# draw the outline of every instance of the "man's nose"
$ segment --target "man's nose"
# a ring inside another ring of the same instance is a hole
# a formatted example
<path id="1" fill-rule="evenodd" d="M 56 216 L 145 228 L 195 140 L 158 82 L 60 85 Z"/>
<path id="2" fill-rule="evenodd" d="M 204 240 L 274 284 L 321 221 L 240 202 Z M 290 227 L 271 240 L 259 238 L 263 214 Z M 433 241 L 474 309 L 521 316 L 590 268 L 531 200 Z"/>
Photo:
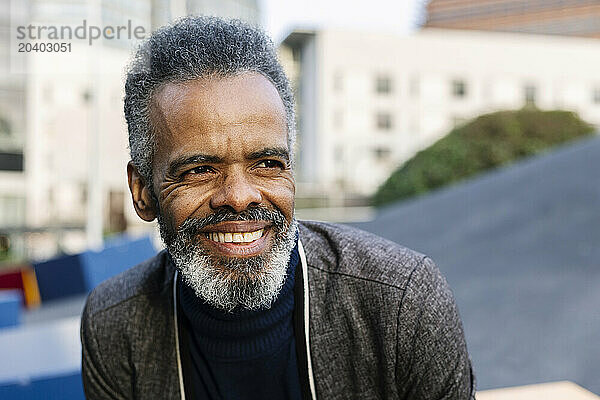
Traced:
<path id="1" fill-rule="evenodd" d="M 251 206 L 259 205 L 262 201 L 262 196 L 260 191 L 248 179 L 243 172 L 229 173 L 225 178 L 221 186 L 211 198 L 210 203 L 211 208 L 216 209 L 223 207 L 227 207 L 239 213 Z"/>

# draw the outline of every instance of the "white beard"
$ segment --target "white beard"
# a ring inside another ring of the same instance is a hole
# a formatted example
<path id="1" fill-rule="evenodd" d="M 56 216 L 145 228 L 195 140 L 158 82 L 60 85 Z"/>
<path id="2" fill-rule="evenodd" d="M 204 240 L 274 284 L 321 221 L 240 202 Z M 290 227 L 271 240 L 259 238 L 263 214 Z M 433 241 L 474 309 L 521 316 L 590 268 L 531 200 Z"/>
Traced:
<path id="1" fill-rule="evenodd" d="M 284 284 L 291 252 L 295 246 L 298 226 L 296 220 L 292 219 L 291 223 L 286 225 L 284 229 L 280 231 L 274 230 L 272 249 L 266 250 L 263 255 L 239 259 L 231 257 L 216 256 L 202 246 L 198 240 L 192 240 L 181 235 L 177 235 L 167 246 L 170 254 L 177 268 L 180 272 L 186 284 L 193 289 L 196 295 L 215 307 L 230 312 L 237 307 L 253 310 L 261 308 L 270 308 Z"/>

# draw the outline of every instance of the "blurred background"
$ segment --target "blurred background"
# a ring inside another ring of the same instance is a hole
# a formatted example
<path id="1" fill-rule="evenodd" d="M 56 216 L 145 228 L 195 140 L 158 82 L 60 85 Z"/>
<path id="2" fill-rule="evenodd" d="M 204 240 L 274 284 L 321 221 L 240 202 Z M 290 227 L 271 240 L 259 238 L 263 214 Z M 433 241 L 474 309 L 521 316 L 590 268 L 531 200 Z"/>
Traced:
<path id="1" fill-rule="evenodd" d="M 464 323 L 467 340 L 480 390 L 545 383 L 525 398 L 550 398 L 550 394 L 566 393 L 562 398 L 597 398 L 600 390 L 600 123 L 600 0 L 372 0 L 368 2 L 243 0 L 0 0 L 0 398 L 81 399 L 79 317 L 86 296 L 98 283 L 155 254 L 161 246 L 155 225 L 142 222 L 132 209 L 126 180 L 127 130 L 122 111 L 124 71 L 133 47 L 154 29 L 186 14 L 203 14 L 240 18 L 263 27 L 273 38 L 296 94 L 298 136 L 296 168 L 298 217 L 351 224 L 432 256 L 453 288 Z M 514 392 L 485 391 L 480 398 L 516 398 Z M 109 37 L 94 37 L 93 27 L 108 28 Z"/>

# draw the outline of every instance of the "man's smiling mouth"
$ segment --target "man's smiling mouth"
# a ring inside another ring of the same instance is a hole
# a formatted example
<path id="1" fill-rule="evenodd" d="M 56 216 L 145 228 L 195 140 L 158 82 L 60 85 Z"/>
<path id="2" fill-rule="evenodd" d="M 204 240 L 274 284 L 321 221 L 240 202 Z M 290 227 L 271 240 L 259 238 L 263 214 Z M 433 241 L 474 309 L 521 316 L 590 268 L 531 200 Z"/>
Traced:
<path id="1" fill-rule="evenodd" d="M 267 247 L 269 242 L 269 238 L 272 234 L 271 223 L 264 220 L 244 220 L 242 221 L 225 221 L 205 227 L 201 234 L 214 249 L 227 256 L 240 257 L 253 256 L 262 253 Z"/>
<path id="2" fill-rule="evenodd" d="M 205 232 L 204 234 L 206 238 L 211 240 L 215 242 L 224 243 L 244 243 L 242 244 L 250 243 L 261 238 L 265 230 L 265 228 L 250 232 Z"/>

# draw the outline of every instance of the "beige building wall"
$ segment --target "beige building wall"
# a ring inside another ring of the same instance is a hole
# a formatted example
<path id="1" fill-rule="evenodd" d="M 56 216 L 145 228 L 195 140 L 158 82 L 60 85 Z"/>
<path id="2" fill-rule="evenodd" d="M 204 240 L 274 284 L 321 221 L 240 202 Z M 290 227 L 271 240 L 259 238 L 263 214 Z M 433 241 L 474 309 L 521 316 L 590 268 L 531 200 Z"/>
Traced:
<path id="1" fill-rule="evenodd" d="M 420 150 L 435 142 L 456 126 L 480 114 L 497 110 L 522 108 L 528 101 L 543 109 L 564 109 L 576 111 L 588 122 L 600 126 L 600 80 L 597 73 L 600 67 L 600 42 L 594 39 L 528 35 L 523 34 L 427 29 L 410 36 L 402 36 L 334 30 L 292 33 L 282 44 L 282 57 L 289 70 L 295 70 L 298 99 L 300 143 L 313 143 L 310 149 L 299 149 L 299 169 L 310 165 L 311 174 L 298 171 L 300 186 L 335 197 L 341 190 L 366 196 L 373 193 L 392 171 Z M 313 151 L 308 164 L 302 160 L 308 151 Z M 308 100 L 306 93 L 315 93 Z"/>

